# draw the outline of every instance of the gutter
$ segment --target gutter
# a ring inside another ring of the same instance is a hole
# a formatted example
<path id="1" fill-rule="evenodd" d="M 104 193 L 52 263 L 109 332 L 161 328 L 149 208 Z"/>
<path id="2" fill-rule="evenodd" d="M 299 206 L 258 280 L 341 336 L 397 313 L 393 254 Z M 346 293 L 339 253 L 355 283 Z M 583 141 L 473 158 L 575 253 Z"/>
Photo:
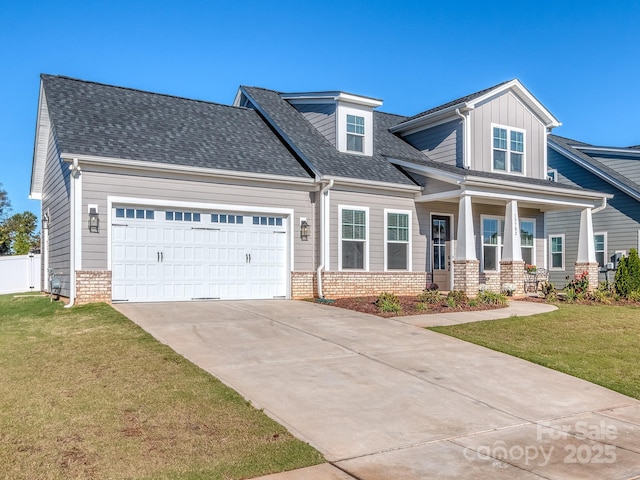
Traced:
<path id="1" fill-rule="evenodd" d="M 454 113 L 462 119 L 463 137 L 462 139 L 463 143 L 463 167 L 466 169 L 470 169 L 471 162 L 470 156 L 471 152 L 470 145 L 470 118 L 468 115 L 464 115 L 460 112 L 460 108 L 456 108 Z M 468 112 L 472 107 L 471 107 L 465 111 Z"/>
<path id="2" fill-rule="evenodd" d="M 327 226 L 329 216 L 328 199 L 325 199 L 325 193 L 328 197 L 329 191 L 334 185 L 334 179 L 329 179 L 327 184 L 320 190 L 320 220 L 319 224 L 320 228 L 319 234 L 320 238 L 320 264 L 316 270 L 318 295 L 319 298 L 324 298 L 322 287 L 322 272 L 325 268 L 327 242 L 325 240 L 325 230 Z"/>
<path id="3" fill-rule="evenodd" d="M 592 215 L 597 213 L 605 209 L 607 205 L 607 197 L 603 197 L 602 199 L 602 203 L 599 207 L 592 209 Z"/>

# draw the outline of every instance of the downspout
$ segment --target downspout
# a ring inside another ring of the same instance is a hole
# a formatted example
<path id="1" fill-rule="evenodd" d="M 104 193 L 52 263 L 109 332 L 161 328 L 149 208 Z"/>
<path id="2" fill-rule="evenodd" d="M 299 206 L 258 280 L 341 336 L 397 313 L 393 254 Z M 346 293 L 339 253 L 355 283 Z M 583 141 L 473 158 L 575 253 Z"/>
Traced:
<path id="1" fill-rule="evenodd" d="M 462 114 L 459 108 L 456 108 L 455 112 L 462 120 L 463 133 L 462 140 L 462 144 L 463 166 L 466 170 L 470 168 L 470 161 L 468 148 L 469 144 L 468 131 L 468 120 L 467 115 Z"/>
<path id="2" fill-rule="evenodd" d="M 325 251 L 327 247 L 325 239 L 325 221 L 328 215 L 325 196 L 334 184 L 334 180 L 330 179 L 326 185 L 320 190 L 320 220 L 319 224 L 320 250 L 320 264 L 316 270 L 318 295 L 319 298 L 324 298 L 322 286 L 322 272 L 325 267 L 326 252 Z"/>
<path id="3" fill-rule="evenodd" d="M 78 159 L 73 157 L 73 163 L 68 167 L 71 172 L 70 175 L 72 179 L 70 183 L 70 252 L 69 256 L 70 270 L 70 274 L 69 303 L 64 307 L 67 308 L 74 307 L 76 290 L 75 271 L 75 243 L 76 217 L 76 185 L 75 183 L 80 174 L 81 168 L 78 163 Z"/>
<path id="4" fill-rule="evenodd" d="M 607 204 L 607 197 L 603 197 L 602 201 L 602 205 L 596 208 L 592 209 L 592 215 L 597 213 L 601 211 L 606 208 Z"/>

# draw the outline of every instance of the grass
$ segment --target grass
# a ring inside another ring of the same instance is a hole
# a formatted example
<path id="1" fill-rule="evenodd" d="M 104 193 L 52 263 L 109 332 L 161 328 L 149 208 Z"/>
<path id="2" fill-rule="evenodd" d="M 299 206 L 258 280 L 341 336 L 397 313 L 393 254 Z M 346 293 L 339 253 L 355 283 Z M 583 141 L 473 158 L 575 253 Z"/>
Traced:
<path id="1" fill-rule="evenodd" d="M 442 327 L 435 327 L 431 330 L 449 335 L 549 367 L 603 386 L 640 400 L 640 308 L 631 306 L 562 305 L 557 311 L 528 317 L 519 317 Z"/>
<path id="2" fill-rule="evenodd" d="M 322 456 L 308 445 L 296 439 L 281 426 L 248 404 L 242 397 L 159 342 L 107 305 L 96 304 L 64 309 L 60 303 L 51 303 L 47 297 L 31 296 L 18 298 L 0 295 L 0 470 L 4 479 L 177 479 L 182 480 L 247 478 L 322 463 Z"/>

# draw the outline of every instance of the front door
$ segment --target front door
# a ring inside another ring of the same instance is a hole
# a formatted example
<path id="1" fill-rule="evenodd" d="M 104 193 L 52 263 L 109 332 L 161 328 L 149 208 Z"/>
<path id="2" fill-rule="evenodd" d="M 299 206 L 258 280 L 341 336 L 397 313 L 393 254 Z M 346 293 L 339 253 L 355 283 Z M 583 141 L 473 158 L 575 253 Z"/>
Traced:
<path id="1" fill-rule="evenodd" d="M 433 283 L 436 283 L 440 291 L 446 291 L 450 290 L 450 217 L 444 216 L 437 216 L 435 214 L 432 218 L 432 265 Z"/>

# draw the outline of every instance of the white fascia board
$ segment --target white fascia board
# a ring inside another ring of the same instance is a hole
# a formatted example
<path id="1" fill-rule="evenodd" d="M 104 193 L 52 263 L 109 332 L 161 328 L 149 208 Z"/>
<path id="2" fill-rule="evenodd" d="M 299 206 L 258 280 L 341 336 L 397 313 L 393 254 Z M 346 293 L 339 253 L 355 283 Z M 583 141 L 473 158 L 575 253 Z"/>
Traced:
<path id="1" fill-rule="evenodd" d="M 75 157 L 83 164 L 102 166 L 118 167 L 142 170 L 148 170 L 156 172 L 172 172 L 206 176 L 238 179 L 253 180 L 277 183 L 294 184 L 314 184 L 315 180 L 311 178 L 305 178 L 284 176 L 268 174 L 263 174 L 196 167 L 132 160 L 95 156 L 90 156 L 67 153 L 62 154 L 63 161 L 71 163 Z"/>
<path id="2" fill-rule="evenodd" d="M 560 187 L 520 183 L 482 177 L 478 177 L 468 176 L 463 183 L 464 187 L 468 186 L 481 187 L 499 190 L 505 190 L 524 191 L 534 193 L 551 194 L 562 195 L 563 197 L 578 198 L 593 200 L 601 200 L 604 198 L 611 199 L 614 195 L 587 190 L 578 191 L 571 189 L 567 189 Z"/>
<path id="3" fill-rule="evenodd" d="M 640 201 L 640 193 L 624 184 L 601 170 L 590 163 L 580 158 L 572 152 L 557 144 L 553 140 L 549 139 L 548 146 L 554 150 L 603 180 L 617 188 L 638 201 Z"/>
<path id="4" fill-rule="evenodd" d="M 46 165 L 47 150 L 49 134 L 51 127 L 43 84 L 41 79 L 40 86 L 34 143 L 34 148 L 32 162 L 32 168 L 30 186 L 30 193 L 29 197 L 35 199 L 41 199 L 44 179 L 44 173 Z M 46 142 L 43 144 L 39 141 L 41 134 L 46 138 Z"/>
<path id="5" fill-rule="evenodd" d="M 506 201 L 515 200 L 524 203 L 531 203 L 542 206 L 555 206 L 563 209 L 570 208 L 594 208 L 595 202 L 585 199 L 575 200 L 559 195 L 555 196 L 549 195 L 536 195 L 535 192 L 527 192 L 520 194 L 509 192 L 501 192 L 493 190 L 476 190 L 465 187 L 464 193 L 474 198 L 486 198 L 494 200 L 502 200 Z"/>
<path id="6" fill-rule="evenodd" d="M 575 145 L 571 147 L 584 152 L 589 152 L 597 154 L 600 153 L 605 153 L 622 154 L 626 156 L 640 156 L 640 150 L 632 148 L 616 147 L 603 147 L 585 146 Z"/>
<path id="7" fill-rule="evenodd" d="M 425 125 L 438 124 L 445 123 L 451 117 L 457 117 L 455 112 L 458 108 L 462 114 L 463 113 L 471 109 L 469 105 L 465 102 L 451 106 L 443 110 L 439 110 L 430 114 L 415 118 L 399 124 L 390 128 L 389 131 L 392 133 L 404 133 L 410 130 L 416 131 Z"/>
<path id="8" fill-rule="evenodd" d="M 415 198 L 416 203 L 428 202 L 441 201 L 453 199 L 459 199 L 462 193 L 461 189 L 456 189 L 458 190 L 453 190 L 429 194 L 422 195 Z"/>
<path id="9" fill-rule="evenodd" d="M 242 93 L 249 99 L 256 109 L 269 124 L 281 137 L 287 144 L 302 160 L 313 173 L 314 173 L 315 177 L 321 177 L 321 173 L 313 163 L 284 132 L 280 127 L 255 100 L 247 91 L 240 86 L 239 94 Z"/>
<path id="10" fill-rule="evenodd" d="M 320 181 L 334 180 L 335 185 L 339 184 L 342 186 L 356 186 L 361 187 L 363 186 L 370 187 L 382 190 L 388 190 L 393 191 L 404 190 L 417 192 L 422 191 L 422 187 L 418 185 L 407 185 L 384 182 L 335 176 L 324 176 L 317 179 Z"/>
<path id="11" fill-rule="evenodd" d="M 284 93 L 279 96 L 285 100 L 295 103 L 303 103 L 308 102 L 312 103 L 341 102 L 345 102 L 373 108 L 379 107 L 383 104 L 382 100 L 364 96 L 338 91 L 330 91 L 326 92 L 312 92 L 290 93 Z"/>
<path id="12" fill-rule="evenodd" d="M 431 178 L 443 181 L 447 183 L 458 184 L 463 181 L 465 177 L 461 175 L 458 175 L 435 168 L 426 166 L 403 160 L 395 159 L 391 157 L 386 157 L 389 162 L 419 174 L 425 174 Z"/>

